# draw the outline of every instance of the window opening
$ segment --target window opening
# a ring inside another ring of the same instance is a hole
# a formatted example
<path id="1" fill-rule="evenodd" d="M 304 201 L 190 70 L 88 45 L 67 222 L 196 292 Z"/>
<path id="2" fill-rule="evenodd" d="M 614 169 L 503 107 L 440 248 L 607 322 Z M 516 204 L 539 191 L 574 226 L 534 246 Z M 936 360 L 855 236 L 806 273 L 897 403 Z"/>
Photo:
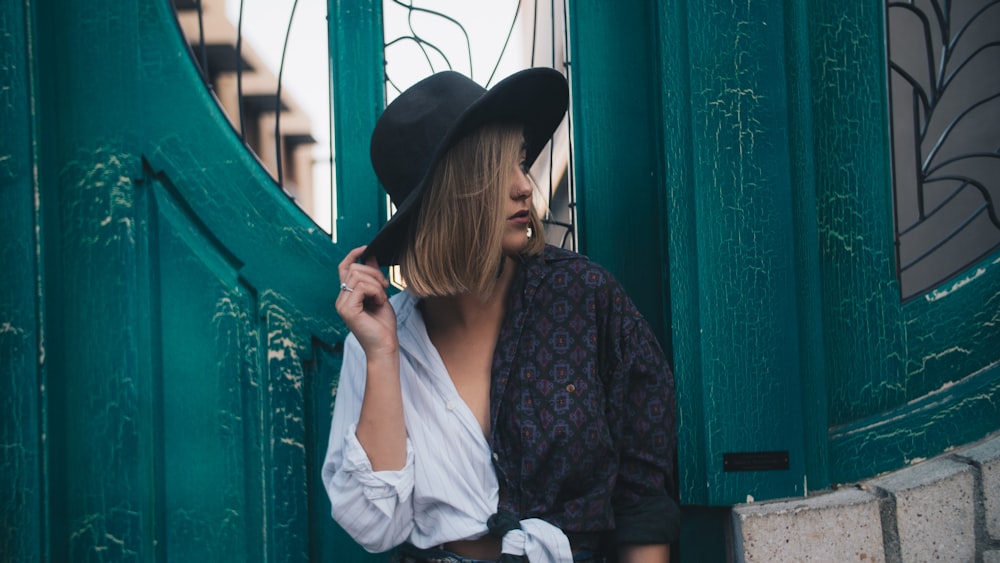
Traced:
<path id="1" fill-rule="evenodd" d="M 390 102 L 404 89 L 433 73 L 445 70 L 454 70 L 462 73 L 488 88 L 506 76 L 524 68 L 543 66 L 554 68 L 568 76 L 571 68 L 568 56 L 567 7 L 565 0 L 542 1 L 526 0 L 491 1 L 487 0 L 385 0 L 383 6 L 386 102 Z M 546 227 L 546 237 L 549 242 L 567 248 L 575 249 L 577 232 L 572 160 L 572 123 L 568 116 L 533 166 L 531 172 L 537 186 L 534 202 Z"/>
<path id="2" fill-rule="evenodd" d="M 172 0 L 178 22 L 205 84 L 217 100 L 237 134 L 281 189 L 323 229 L 332 233 L 332 218 L 337 215 L 333 145 L 326 2 L 287 0 Z M 450 69 L 462 72 L 487 87 L 519 69 L 546 65 L 569 75 L 566 1 L 523 0 L 384 0 L 383 8 L 386 100 L 391 101 L 401 90 L 434 72 Z M 534 200 L 546 227 L 546 237 L 551 243 L 575 250 L 577 233 L 572 158 L 572 124 L 568 116 L 531 169 L 538 188 Z"/>
<path id="3" fill-rule="evenodd" d="M 325 231 L 330 232 L 335 214 L 332 135 L 331 130 L 329 73 L 325 2 L 288 0 L 172 0 L 178 23 L 205 84 L 223 110 L 235 132 L 279 187 Z"/>
<path id="4" fill-rule="evenodd" d="M 916 297 L 958 274 L 1000 246 L 1000 220 L 996 203 L 1000 195 L 1000 0 L 967 0 L 959 3 L 946 0 L 887 2 L 888 65 L 897 264 L 903 300 Z"/>

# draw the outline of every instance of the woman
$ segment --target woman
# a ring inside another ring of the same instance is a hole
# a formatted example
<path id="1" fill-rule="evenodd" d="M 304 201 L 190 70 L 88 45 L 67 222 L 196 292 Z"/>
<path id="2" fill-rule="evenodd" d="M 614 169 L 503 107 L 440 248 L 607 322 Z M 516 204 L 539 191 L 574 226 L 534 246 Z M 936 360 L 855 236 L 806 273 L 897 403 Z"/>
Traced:
<path id="1" fill-rule="evenodd" d="M 533 186 L 526 172 L 564 116 L 569 99 L 565 79 L 555 70 L 536 68 L 515 73 L 488 91 L 456 72 L 438 73 L 409 88 L 388 106 L 373 130 L 371 162 L 398 210 L 368 245 L 351 251 L 338 268 L 342 289 L 335 306 L 349 328 L 323 476 L 337 522 L 370 552 L 400 548 L 394 558 L 404 562 L 435 561 L 666 561 L 678 531 L 678 508 L 672 497 L 675 436 L 673 377 L 651 330 L 611 274 L 580 255 L 545 245 L 541 225 L 531 202 Z M 399 264 L 408 289 L 389 300 L 381 266 Z"/>

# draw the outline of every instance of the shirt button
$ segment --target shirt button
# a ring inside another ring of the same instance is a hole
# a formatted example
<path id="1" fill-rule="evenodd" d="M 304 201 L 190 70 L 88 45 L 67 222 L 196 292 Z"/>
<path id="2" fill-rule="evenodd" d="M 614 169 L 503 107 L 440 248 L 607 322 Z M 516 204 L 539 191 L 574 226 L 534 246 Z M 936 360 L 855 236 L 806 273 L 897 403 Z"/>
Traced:
<path id="1" fill-rule="evenodd" d="M 453 411 L 455 409 L 455 405 L 454 401 L 448 401 L 446 406 L 449 411 Z"/>
<path id="2" fill-rule="evenodd" d="M 572 393 L 575 391 L 575 385 L 571 384 L 569 384 L 568 386 L 567 384 L 566 390 L 567 392 Z"/>

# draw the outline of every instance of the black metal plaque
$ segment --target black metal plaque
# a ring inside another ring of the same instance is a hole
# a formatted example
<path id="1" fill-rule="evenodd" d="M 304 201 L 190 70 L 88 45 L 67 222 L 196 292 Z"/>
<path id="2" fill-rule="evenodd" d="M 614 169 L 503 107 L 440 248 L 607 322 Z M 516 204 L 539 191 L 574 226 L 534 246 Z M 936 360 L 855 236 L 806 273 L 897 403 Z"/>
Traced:
<path id="1" fill-rule="evenodd" d="M 789 451 L 765 451 L 763 452 L 753 452 L 723 453 L 723 472 L 751 471 L 763 471 L 786 470 L 789 468 Z"/>

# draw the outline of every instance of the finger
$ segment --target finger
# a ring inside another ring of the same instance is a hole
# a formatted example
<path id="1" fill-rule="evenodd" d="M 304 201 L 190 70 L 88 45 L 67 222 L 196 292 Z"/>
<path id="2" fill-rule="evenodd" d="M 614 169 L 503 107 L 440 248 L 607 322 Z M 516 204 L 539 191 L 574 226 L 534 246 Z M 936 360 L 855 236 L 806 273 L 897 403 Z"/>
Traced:
<path id="1" fill-rule="evenodd" d="M 377 270 L 358 264 L 353 264 L 344 280 L 341 293 L 356 294 L 361 294 L 367 296 L 374 292 L 385 294 L 385 287 L 383 283 L 384 278 L 381 271 Z"/>
<path id="2" fill-rule="evenodd" d="M 336 304 L 337 310 L 346 321 L 364 314 L 367 308 L 379 308 L 387 303 L 388 297 L 383 287 L 371 278 L 353 280 L 354 285 L 350 287 L 351 291 L 345 290 L 341 291 Z"/>
<path id="3" fill-rule="evenodd" d="M 370 268 L 373 268 L 379 271 L 380 275 L 382 272 L 381 269 L 375 256 L 373 255 L 366 260 L 365 265 Z M 384 275 L 380 276 L 382 285 L 387 288 L 389 286 L 389 282 Z"/>
<path id="4" fill-rule="evenodd" d="M 350 266 L 346 275 L 342 277 L 342 282 L 352 288 L 361 280 L 368 280 L 384 289 L 388 289 L 388 282 L 381 270 L 367 265 L 357 263 Z"/>
<path id="5" fill-rule="evenodd" d="M 387 288 L 389 284 L 387 279 L 381 270 L 377 266 L 377 261 L 374 266 L 370 260 L 368 264 L 353 263 L 348 266 L 345 272 L 341 272 L 340 278 L 344 282 L 348 282 L 354 276 L 369 277 L 375 280 L 382 285 Z"/>
<path id="6" fill-rule="evenodd" d="M 352 265 L 357 263 L 361 255 L 367 247 L 367 245 L 355 248 L 348 253 L 338 266 L 338 271 L 341 281 L 344 281 L 348 273 L 351 266 Z"/>

